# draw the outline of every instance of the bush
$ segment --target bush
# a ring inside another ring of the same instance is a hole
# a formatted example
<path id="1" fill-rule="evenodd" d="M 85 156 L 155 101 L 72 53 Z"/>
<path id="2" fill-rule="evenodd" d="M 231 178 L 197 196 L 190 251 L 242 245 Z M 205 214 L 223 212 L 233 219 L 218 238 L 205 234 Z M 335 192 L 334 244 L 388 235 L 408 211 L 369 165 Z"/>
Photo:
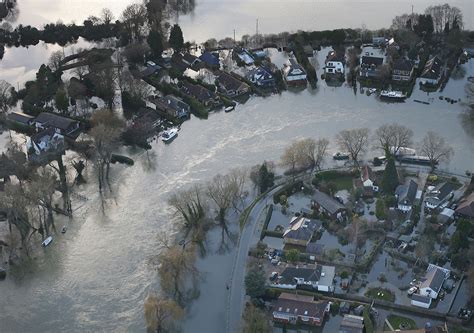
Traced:
<path id="1" fill-rule="evenodd" d="M 385 209 L 385 205 L 383 200 L 377 200 L 376 203 L 376 207 L 375 214 L 377 218 L 381 220 L 385 220 L 387 217 Z"/>
<path id="2" fill-rule="evenodd" d="M 268 209 L 266 217 L 264 222 L 264 226 L 263 226 L 260 238 L 261 241 L 263 239 L 265 235 L 265 231 L 267 230 L 269 222 L 270 222 L 272 216 L 273 208 L 273 204 L 271 204 Z"/>

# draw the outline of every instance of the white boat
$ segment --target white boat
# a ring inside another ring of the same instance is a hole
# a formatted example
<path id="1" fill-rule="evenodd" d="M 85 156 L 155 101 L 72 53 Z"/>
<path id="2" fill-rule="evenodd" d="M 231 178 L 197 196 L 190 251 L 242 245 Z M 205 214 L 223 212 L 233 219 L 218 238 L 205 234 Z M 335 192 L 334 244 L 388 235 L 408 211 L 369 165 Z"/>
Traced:
<path id="1" fill-rule="evenodd" d="M 395 155 L 395 157 L 409 156 L 413 156 L 416 155 L 416 150 L 412 148 L 406 147 L 399 147 L 397 151 L 396 148 L 397 147 L 390 147 L 390 149 L 391 153 Z"/>
<path id="2" fill-rule="evenodd" d="M 236 108 L 234 107 L 236 106 L 233 105 L 229 106 L 224 109 L 226 113 L 227 112 L 230 112 L 234 110 Z"/>
<path id="3" fill-rule="evenodd" d="M 375 88 L 371 88 L 367 90 L 370 92 L 368 93 L 373 94 L 377 92 L 377 89 Z"/>
<path id="4" fill-rule="evenodd" d="M 171 142 L 178 134 L 178 129 L 176 128 L 172 128 L 167 130 L 162 133 L 162 141 L 166 143 L 169 142 Z"/>
<path id="5" fill-rule="evenodd" d="M 385 98 L 395 100 L 404 100 L 407 96 L 407 95 L 400 91 L 391 91 L 383 90 L 382 92 L 381 90 L 380 96 L 381 98 Z"/>
<path id="6" fill-rule="evenodd" d="M 53 240 L 52 236 L 47 237 L 42 243 L 42 246 L 45 247 L 47 247 Z"/>

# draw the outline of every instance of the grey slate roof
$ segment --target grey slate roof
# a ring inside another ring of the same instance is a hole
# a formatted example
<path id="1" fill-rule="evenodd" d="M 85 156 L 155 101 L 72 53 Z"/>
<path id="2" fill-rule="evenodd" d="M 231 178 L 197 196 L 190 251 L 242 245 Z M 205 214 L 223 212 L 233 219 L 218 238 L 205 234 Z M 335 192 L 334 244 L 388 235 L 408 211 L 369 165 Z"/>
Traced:
<path id="1" fill-rule="evenodd" d="M 35 118 L 31 116 L 23 113 L 17 112 L 13 112 L 7 115 L 8 119 L 8 120 L 12 121 L 26 125 L 30 125 L 30 124 L 34 119 Z"/>
<path id="2" fill-rule="evenodd" d="M 420 78 L 434 79 L 438 79 L 440 75 L 441 69 L 441 60 L 437 57 L 435 56 L 426 63 Z"/>
<path id="3" fill-rule="evenodd" d="M 363 317 L 351 315 L 344 315 L 344 317 L 342 321 L 339 329 L 339 333 L 362 333 L 364 330 L 364 326 Z"/>
<path id="4" fill-rule="evenodd" d="M 317 229 L 321 227 L 322 222 L 314 220 L 307 219 L 303 217 L 300 217 L 292 222 L 290 227 L 297 223 L 303 218 L 304 222 L 300 228 L 294 229 L 288 229 L 284 234 L 283 238 L 289 238 L 299 240 L 309 241 L 313 237 L 314 233 Z"/>
<path id="5" fill-rule="evenodd" d="M 317 189 L 313 195 L 313 200 L 318 204 L 324 209 L 332 215 L 336 213 L 341 210 L 345 210 L 345 206 L 325 193 L 318 190 Z"/>
<path id="6" fill-rule="evenodd" d="M 305 280 L 303 281 L 310 282 L 314 282 L 319 281 L 321 275 L 321 271 L 322 267 L 318 265 L 316 269 L 310 268 L 286 267 L 282 273 L 280 274 L 282 278 L 281 277 L 280 284 L 296 284 L 295 278 L 301 278 Z"/>
<path id="7" fill-rule="evenodd" d="M 430 304 L 431 302 L 431 298 L 427 296 L 423 296 L 419 294 L 413 294 L 412 296 L 412 300 L 415 301 L 427 304 Z"/>
<path id="8" fill-rule="evenodd" d="M 412 180 L 411 179 L 408 185 L 399 185 L 396 190 L 395 192 L 398 197 L 398 203 L 400 204 L 411 205 L 413 204 L 416 197 L 417 190 L 418 186 L 418 184 Z"/>
<path id="9" fill-rule="evenodd" d="M 208 89 L 200 85 L 196 85 L 186 81 L 183 81 L 181 90 L 185 93 L 203 102 L 210 100 L 212 100 L 216 98 L 216 94 Z"/>
<path id="10" fill-rule="evenodd" d="M 378 57 L 366 56 L 362 56 L 362 58 L 361 65 L 370 66 L 374 65 L 377 66 L 382 65 L 383 63 L 383 58 Z"/>
<path id="11" fill-rule="evenodd" d="M 235 78 L 231 75 L 225 72 L 221 71 L 219 76 L 217 77 L 217 81 L 228 91 L 232 90 L 236 91 L 244 85 L 244 86 L 249 87 L 246 83 L 239 80 Z"/>
<path id="12" fill-rule="evenodd" d="M 57 128 L 63 130 L 68 130 L 68 129 L 72 124 L 77 123 L 77 121 L 69 118 L 63 117 L 55 114 L 43 112 L 36 117 L 35 122 L 42 124 L 44 126 L 49 126 Z"/>
<path id="13" fill-rule="evenodd" d="M 317 318 L 322 321 L 327 307 L 329 303 L 328 301 L 320 301 L 316 302 L 312 300 L 308 300 L 312 297 L 306 297 L 292 294 L 282 293 L 278 299 L 273 305 L 274 313 L 290 314 L 298 316 L 304 316 L 308 317 Z"/>
<path id="14" fill-rule="evenodd" d="M 413 68 L 413 64 L 410 60 L 404 59 L 396 59 L 393 65 L 393 70 L 407 71 L 410 72 Z"/>
<path id="15" fill-rule="evenodd" d="M 439 292 L 442 286 L 445 279 L 446 275 L 442 270 L 437 268 L 434 268 L 426 274 L 426 280 L 421 283 L 420 287 L 423 288 L 427 287 L 435 291 L 435 292 Z"/>

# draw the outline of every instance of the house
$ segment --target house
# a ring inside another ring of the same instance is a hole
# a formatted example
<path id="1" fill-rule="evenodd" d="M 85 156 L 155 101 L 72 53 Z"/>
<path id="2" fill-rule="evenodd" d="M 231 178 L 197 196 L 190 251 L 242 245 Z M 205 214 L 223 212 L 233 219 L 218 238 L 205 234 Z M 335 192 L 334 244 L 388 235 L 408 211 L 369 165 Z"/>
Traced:
<path id="1" fill-rule="evenodd" d="M 80 131 L 80 125 L 79 121 L 64 117 L 54 114 L 50 113 L 42 112 L 35 118 L 34 123 L 36 128 L 38 132 L 44 130 L 48 128 L 53 128 L 59 133 L 66 137 L 75 138 L 79 135 Z"/>
<path id="2" fill-rule="evenodd" d="M 215 69 L 219 69 L 220 65 L 220 62 L 218 57 L 207 51 L 205 51 L 199 58 L 208 68 Z"/>
<path id="3" fill-rule="evenodd" d="M 432 299 L 428 296 L 423 296 L 419 294 L 413 294 L 411 300 L 411 305 L 421 307 L 426 309 L 430 308 Z"/>
<path id="4" fill-rule="evenodd" d="M 307 246 L 311 240 L 314 234 L 321 226 L 323 222 L 308 219 L 304 217 L 300 216 L 300 217 L 292 217 L 289 227 L 285 231 L 283 235 L 284 243 L 287 244 Z"/>
<path id="5" fill-rule="evenodd" d="M 150 101 L 155 105 L 157 109 L 167 113 L 169 115 L 178 118 L 187 118 L 189 115 L 191 110 L 190 106 L 181 99 L 173 95 L 168 95 L 162 98 L 152 98 Z"/>
<path id="6" fill-rule="evenodd" d="M 430 209 L 434 209 L 438 207 L 442 204 L 448 201 L 452 198 L 454 194 L 455 186 L 448 182 L 444 182 L 439 184 L 430 192 L 426 193 L 425 197 L 425 206 Z"/>
<path id="7" fill-rule="evenodd" d="M 327 292 L 332 292 L 334 289 L 334 285 L 335 267 L 333 266 L 316 265 L 315 268 L 286 267 L 280 275 L 276 283 L 271 286 L 284 289 L 296 289 L 297 287 L 310 288 L 320 291 Z"/>
<path id="8" fill-rule="evenodd" d="M 342 220 L 346 213 L 346 207 L 336 200 L 325 193 L 318 190 L 317 189 L 313 195 L 312 202 L 313 209 L 315 209 L 321 213 L 328 215 L 331 219 L 336 220 Z"/>
<path id="9" fill-rule="evenodd" d="M 33 125 L 34 121 L 34 117 L 20 112 L 12 112 L 7 115 L 7 119 L 12 122 L 20 124 L 20 125 L 29 126 Z"/>
<path id="10" fill-rule="evenodd" d="M 396 188 L 395 195 L 397 199 L 398 205 L 398 209 L 403 212 L 409 212 L 412 208 L 412 207 L 415 202 L 417 192 L 418 184 L 412 180 L 406 185 L 400 185 Z"/>
<path id="11" fill-rule="evenodd" d="M 447 208 L 443 208 L 443 209 L 440 213 L 437 218 L 438 223 L 442 224 L 440 225 L 445 225 L 449 223 L 449 222 L 453 220 L 455 211 L 453 209 Z"/>
<path id="12" fill-rule="evenodd" d="M 455 211 L 456 214 L 463 217 L 473 219 L 474 217 L 474 192 L 468 196 L 460 201 L 459 205 Z"/>
<path id="13" fill-rule="evenodd" d="M 386 45 L 386 41 L 385 37 L 373 37 L 372 39 L 372 43 L 374 47 L 381 47 Z"/>
<path id="14" fill-rule="evenodd" d="M 221 71 L 219 75 L 216 80 L 218 84 L 219 88 L 226 96 L 230 97 L 234 97 L 242 95 L 248 93 L 250 90 L 250 86 L 247 84 L 237 79 L 231 75 L 225 72 Z"/>
<path id="15" fill-rule="evenodd" d="M 301 323 L 313 326 L 322 326 L 323 323 L 326 316 L 330 310 L 330 303 L 327 301 L 314 301 L 314 297 L 287 293 L 282 293 L 272 307 L 273 308 L 272 317 L 274 322 L 294 324 Z"/>
<path id="16" fill-rule="evenodd" d="M 271 88 L 275 86 L 275 79 L 271 71 L 264 67 L 260 66 L 250 70 L 247 74 L 247 79 L 255 85 L 260 87 Z"/>
<path id="17" fill-rule="evenodd" d="M 427 62 L 420 77 L 420 82 L 423 84 L 434 85 L 438 85 L 439 82 L 441 77 L 441 60 L 436 56 L 427 61 Z"/>
<path id="18" fill-rule="evenodd" d="M 431 264 L 430 264 L 427 269 L 425 276 L 422 282 L 419 286 L 419 295 L 432 298 L 430 299 L 436 299 L 442 287 L 444 282 L 450 275 L 450 271 L 441 267 Z"/>
<path id="19" fill-rule="evenodd" d="M 30 137 L 27 141 L 26 145 L 27 149 L 28 159 L 31 163 L 42 164 L 47 163 L 57 158 L 65 153 L 65 149 L 64 136 L 59 133 L 53 128 L 50 127 Z"/>
<path id="20" fill-rule="evenodd" d="M 220 105 L 221 101 L 218 95 L 212 91 L 200 85 L 194 84 L 187 81 L 183 81 L 180 89 L 182 93 L 187 95 L 196 99 L 206 107 L 214 107 Z"/>
<path id="21" fill-rule="evenodd" d="M 253 65 L 255 62 L 254 58 L 253 57 L 247 50 L 243 49 L 238 49 L 240 50 L 235 50 L 236 53 L 238 58 L 247 66 Z"/>
<path id="22" fill-rule="evenodd" d="M 365 332 L 364 327 L 364 318 L 360 316 L 345 314 L 339 328 L 339 333 L 361 333 Z"/>
<path id="23" fill-rule="evenodd" d="M 285 81 L 289 84 L 297 85 L 300 84 L 306 84 L 307 80 L 307 75 L 303 68 L 297 62 L 294 58 L 290 58 L 287 63 L 283 69 L 283 74 Z"/>
<path id="24" fill-rule="evenodd" d="M 373 78 L 377 78 L 380 74 L 380 68 L 383 64 L 385 60 L 385 56 L 382 50 L 372 47 L 364 47 L 362 51 L 362 55 L 360 59 L 360 71 L 359 73 L 360 77 Z"/>
<path id="25" fill-rule="evenodd" d="M 366 165 L 362 167 L 361 174 L 361 180 L 364 187 L 369 187 L 373 188 L 375 185 L 375 176 L 371 168 L 367 165 Z"/>
<path id="26" fill-rule="evenodd" d="M 344 69 L 345 59 L 344 54 L 339 53 L 333 50 L 331 50 L 326 57 L 324 71 L 325 69 L 325 74 L 330 75 L 344 75 Z"/>
<path id="27" fill-rule="evenodd" d="M 185 53 L 182 57 L 182 61 L 190 67 L 193 68 L 197 68 L 202 62 L 202 60 L 195 56 L 190 54 L 191 53 Z"/>
<path id="28" fill-rule="evenodd" d="M 414 65 L 412 61 L 405 59 L 398 59 L 394 61 L 392 68 L 392 80 L 397 81 L 409 81 L 412 79 L 414 72 Z"/>
<path id="29" fill-rule="evenodd" d="M 148 66 L 143 70 L 140 73 L 140 77 L 142 78 L 146 78 L 156 74 L 160 72 L 159 71 L 163 68 L 161 66 L 154 64 L 156 65 Z"/>

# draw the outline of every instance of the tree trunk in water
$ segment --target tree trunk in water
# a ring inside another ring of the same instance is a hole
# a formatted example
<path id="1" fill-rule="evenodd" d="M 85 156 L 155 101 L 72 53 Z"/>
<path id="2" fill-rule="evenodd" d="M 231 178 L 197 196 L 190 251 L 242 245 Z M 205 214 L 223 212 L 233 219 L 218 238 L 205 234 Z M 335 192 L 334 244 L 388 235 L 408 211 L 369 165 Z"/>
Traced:
<path id="1" fill-rule="evenodd" d="M 61 190 L 63 199 L 63 209 L 67 214 L 70 218 L 72 215 L 72 210 L 68 187 L 67 183 L 66 174 L 66 170 L 62 160 L 62 156 L 60 156 L 57 160 L 59 172 L 61 186 Z"/>

